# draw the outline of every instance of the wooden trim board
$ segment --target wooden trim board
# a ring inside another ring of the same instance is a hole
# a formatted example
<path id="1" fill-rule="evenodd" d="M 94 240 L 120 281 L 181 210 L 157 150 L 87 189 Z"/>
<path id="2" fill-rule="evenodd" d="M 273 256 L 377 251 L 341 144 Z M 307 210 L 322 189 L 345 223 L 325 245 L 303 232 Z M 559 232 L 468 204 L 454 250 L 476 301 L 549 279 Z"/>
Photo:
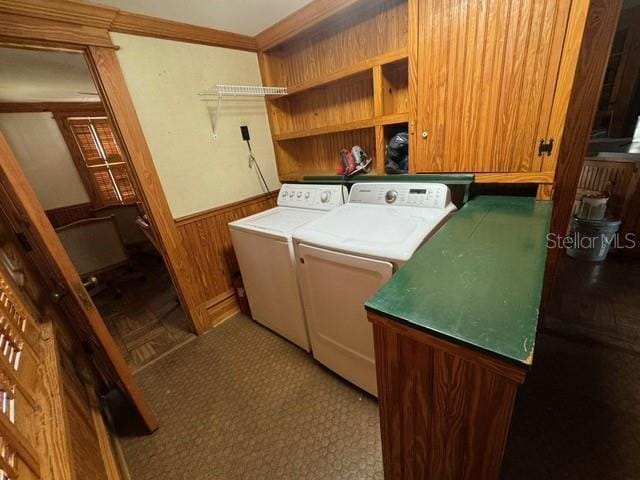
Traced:
<path id="1" fill-rule="evenodd" d="M 103 29 L 108 29 L 119 11 L 116 8 L 74 1 L 60 0 L 0 0 L 0 12 L 4 12 L 38 18 L 44 20 L 56 21 L 78 25 L 83 25 Z"/>
<path id="2" fill-rule="evenodd" d="M 130 96 L 126 88 L 124 77 L 114 51 L 106 48 L 90 47 L 86 53 L 87 61 L 104 103 L 105 109 L 109 114 L 114 132 L 122 141 L 123 152 L 130 161 L 130 169 L 137 186 L 137 192 L 144 205 L 151 224 L 157 233 L 160 245 L 179 297 L 192 321 L 196 334 L 204 333 L 206 321 L 198 315 L 198 304 L 194 299 L 197 285 L 192 279 L 189 265 L 188 254 L 183 247 L 171 214 L 169 206 Z"/>
<path id="3" fill-rule="evenodd" d="M 21 113 L 44 112 L 62 113 L 85 114 L 93 114 L 100 113 L 105 116 L 103 105 L 99 102 L 0 102 L 0 113 Z"/>
<path id="4" fill-rule="evenodd" d="M 554 178 L 555 172 L 551 171 L 543 172 L 537 172 L 506 173 L 476 173 L 474 178 L 476 183 L 527 183 L 550 184 L 554 183 Z"/>
<path id="5" fill-rule="evenodd" d="M 7 13 L 4 0 L 0 4 L 0 41 L 8 43 L 14 42 L 18 43 L 25 42 L 29 45 L 49 45 L 59 46 L 64 44 L 67 48 L 93 46 L 115 48 L 112 42 L 107 29 L 58 21 L 45 18 Z"/>
<path id="6" fill-rule="evenodd" d="M 555 204 L 550 231 L 557 235 L 564 235 L 570 219 L 581 171 L 602 86 L 622 2 L 618 0 L 590 0 L 585 25 L 584 37 L 578 53 L 576 72 L 573 78 L 566 110 L 565 127 L 558 149 L 556 171 L 556 185 L 553 196 Z M 545 310 L 553 290 L 557 265 L 560 258 L 565 252 L 561 249 L 555 248 L 548 251 L 541 308 L 543 320 Z"/>
<path id="7" fill-rule="evenodd" d="M 119 11 L 110 27 L 110 31 L 165 39 L 249 51 L 256 51 L 257 47 L 254 37 L 198 26 L 123 11 Z"/>
<path id="8" fill-rule="evenodd" d="M 250 36 L 133 13 L 114 8 L 74 1 L 58 0 L 0 0 L 0 29 L 3 35 L 21 38 L 42 38 L 46 35 L 48 40 L 62 41 L 76 45 L 112 46 L 108 33 L 112 31 L 137 35 L 250 51 L 257 51 L 256 39 Z M 59 28 L 63 25 L 72 25 L 72 28 Z"/>
<path id="9" fill-rule="evenodd" d="M 359 2 L 361 0 L 316 0 L 294 12 L 282 20 L 264 30 L 255 37 L 258 50 L 267 50 L 311 28 L 326 19 L 338 13 L 348 7 Z"/>
<path id="10" fill-rule="evenodd" d="M 211 327 L 213 327 L 237 314 L 239 311 L 239 307 L 237 303 L 234 290 L 229 290 L 206 303 L 204 307 L 206 310 L 208 315 L 212 322 Z"/>
<path id="11" fill-rule="evenodd" d="M 192 222 L 196 222 L 208 216 L 213 216 L 228 212 L 233 210 L 269 199 L 276 199 L 280 190 L 276 190 L 267 193 L 263 193 L 255 196 L 209 209 L 196 213 L 177 218 L 175 221 L 178 226 L 181 226 Z"/>

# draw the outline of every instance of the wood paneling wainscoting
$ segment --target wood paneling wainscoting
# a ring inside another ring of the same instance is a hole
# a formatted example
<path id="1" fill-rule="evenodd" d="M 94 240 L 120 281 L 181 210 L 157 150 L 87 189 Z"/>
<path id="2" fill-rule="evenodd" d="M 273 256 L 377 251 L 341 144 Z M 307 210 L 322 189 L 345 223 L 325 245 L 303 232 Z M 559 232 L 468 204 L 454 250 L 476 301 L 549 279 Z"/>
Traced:
<path id="1" fill-rule="evenodd" d="M 197 285 L 199 308 L 203 310 L 209 323 L 204 329 L 210 328 L 236 313 L 238 309 L 231 282 L 232 276 L 238 269 L 228 227 L 229 222 L 263 211 L 276 205 L 277 191 L 274 191 L 177 219 L 176 224 L 189 258 L 190 268 Z"/>
<path id="2" fill-rule="evenodd" d="M 46 210 L 45 212 L 54 229 L 73 222 L 90 218 L 95 217 L 91 203 L 84 203 L 82 204 L 72 205 Z"/>

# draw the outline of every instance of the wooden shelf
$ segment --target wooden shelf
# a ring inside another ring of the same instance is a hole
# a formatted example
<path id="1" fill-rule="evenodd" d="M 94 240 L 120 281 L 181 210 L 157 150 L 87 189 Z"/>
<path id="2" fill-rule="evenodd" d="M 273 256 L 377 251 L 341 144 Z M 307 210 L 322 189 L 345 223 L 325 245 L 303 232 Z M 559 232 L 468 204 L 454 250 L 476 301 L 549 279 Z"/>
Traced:
<path id="1" fill-rule="evenodd" d="M 399 123 L 408 123 L 408 113 L 395 113 L 393 114 L 385 115 L 381 117 L 374 118 L 374 125 L 387 125 Z"/>
<path id="2" fill-rule="evenodd" d="M 361 120 L 345 123 L 320 127 L 273 135 L 273 138 L 277 141 L 284 141 L 310 137 L 345 131 L 373 128 L 377 125 L 387 125 L 397 123 L 403 123 L 408 122 L 408 113 L 399 113 L 368 119 Z"/>
<path id="3" fill-rule="evenodd" d="M 401 49 L 379 55 L 358 63 L 354 64 L 331 73 L 317 78 L 309 82 L 302 84 L 288 87 L 288 95 L 274 98 L 284 98 L 318 87 L 330 84 L 365 72 L 379 65 L 384 65 L 408 58 L 408 54 L 407 49 Z"/>

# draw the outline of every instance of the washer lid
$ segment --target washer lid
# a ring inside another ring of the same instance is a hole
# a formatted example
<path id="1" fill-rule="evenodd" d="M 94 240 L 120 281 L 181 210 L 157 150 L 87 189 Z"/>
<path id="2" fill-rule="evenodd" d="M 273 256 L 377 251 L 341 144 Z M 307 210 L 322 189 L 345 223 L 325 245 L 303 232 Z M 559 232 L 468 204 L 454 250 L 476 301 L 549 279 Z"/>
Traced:
<path id="1" fill-rule="evenodd" d="M 317 219 L 326 214 L 325 212 L 312 210 L 286 207 L 276 207 L 265 211 L 230 223 L 229 227 L 280 235 L 286 237 L 290 237 L 294 230 L 305 224 Z"/>
<path id="2" fill-rule="evenodd" d="M 306 243 L 345 252 L 398 261 L 407 261 L 419 246 L 440 226 L 456 208 L 451 204 L 443 209 L 423 208 L 400 206 L 346 204 L 310 224 L 303 226 L 294 233 L 293 238 L 300 243 Z"/>

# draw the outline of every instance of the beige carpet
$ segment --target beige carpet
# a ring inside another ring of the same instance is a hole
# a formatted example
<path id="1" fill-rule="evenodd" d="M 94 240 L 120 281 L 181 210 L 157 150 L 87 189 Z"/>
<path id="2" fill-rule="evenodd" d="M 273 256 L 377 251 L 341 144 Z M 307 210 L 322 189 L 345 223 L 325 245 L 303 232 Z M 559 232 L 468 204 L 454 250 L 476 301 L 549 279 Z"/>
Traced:
<path id="1" fill-rule="evenodd" d="M 358 480 L 383 478 L 377 402 L 322 367 L 306 353 L 243 316 L 238 316 L 143 369 L 136 377 L 160 421 L 161 428 L 153 435 L 120 439 L 133 480 L 160 479 L 287 479 Z"/>

